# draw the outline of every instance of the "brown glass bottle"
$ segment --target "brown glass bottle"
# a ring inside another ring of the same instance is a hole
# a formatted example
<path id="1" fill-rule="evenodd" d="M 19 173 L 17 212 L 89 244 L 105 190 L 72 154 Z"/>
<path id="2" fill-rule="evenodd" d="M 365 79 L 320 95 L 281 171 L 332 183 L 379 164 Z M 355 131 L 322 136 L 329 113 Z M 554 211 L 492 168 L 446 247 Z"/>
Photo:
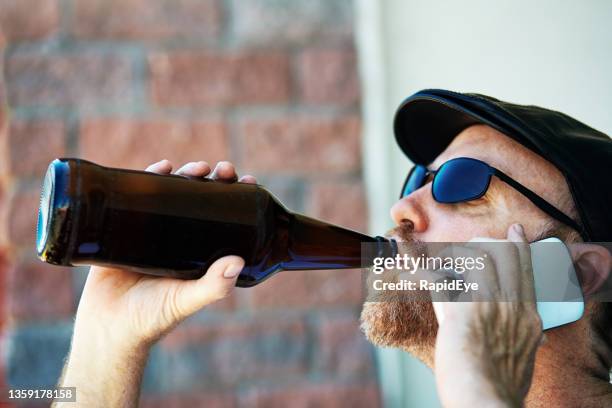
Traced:
<path id="1" fill-rule="evenodd" d="M 160 175 L 147 172 L 103 167 L 81 159 L 57 159 L 50 164 L 43 183 L 37 230 L 37 254 L 42 261 L 59 265 L 102 265 L 127 267 L 145 273 L 191 279 L 200 277 L 216 259 L 226 255 L 239 255 L 246 260 L 245 266 L 238 279 L 237 286 L 246 287 L 256 285 L 279 270 L 359 268 L 365 266 L 361 254 L 361 243 L 384 243 L 384 238 L 372 237 L 290 212 L 271 194 L 260 185 L 218 182 L 206 179 L 193 179 L 176 175 Z"/>

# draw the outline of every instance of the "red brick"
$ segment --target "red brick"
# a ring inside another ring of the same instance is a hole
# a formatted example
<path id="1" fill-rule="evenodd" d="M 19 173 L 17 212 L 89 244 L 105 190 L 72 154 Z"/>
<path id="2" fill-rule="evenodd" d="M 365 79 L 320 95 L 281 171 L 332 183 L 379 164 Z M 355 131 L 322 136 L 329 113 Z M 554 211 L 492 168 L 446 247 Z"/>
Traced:
<path id="1" fill-rule="evenodd" d="M 8 219 L 10 206 L 9 205 L 8 195 L 6 189 L 6 184 L 3 180 L 0 183 L 0 247 L 8 246 L 10 242 L 9 235 L 9 224 Z"/>
<path id="2" fill-rule="evenodd" d="M 276 119 L 258 119 L 246 120 L 239 126 L 240 140 L 244 150 L 243 163 L 248 171 L 260 172 L 267 171 L 274 172 L 278 171 L 302 173 L 325 172 L 356 172 L 360 166 L 360 119 L 355 116 L 349 116 L 334 118 L 323 118 L 302 116 Z"/>
<path id="3" fill-rule="evenodd" d="M 162 339 L 160 343 L 163 348 L 172 350 L 176 350 L 191 344 L 202 344 L 230 338 L 236 338 L 243 339 L 267 333 L 278 333 L 282 332 L 289 333 L 297 337 L 302 337 L 305 333 L 305 327 L 302 321 L 298 319 L 291 320 L 287 319 L 273 320 L 261 319 L 247 322 L 229 321 L 219 325 L 209 324 L 189 323 L 179 326 Z"/>
<path id="4" fill-rule="evenodd" d="M 2 247 L 0 250 L 0 332 L 4 330 L 5 324 L 8 319 L 6 306 L 7 284 L 8 277 L 10 273 L 11 267 L 11 263 L 9 259 L 9 249 L 6 247 Z M 0 386 L 4 382 L 0 380 Z M 0 374 L 2 371 L 0 369 Z M 1 373 L 0 377 L 2 377 Z"/>
<path id="5" fill-rule="evenodd" d="M 319 346 L 317 354 L 313 358 L 316 369 L 329 373 L 335 378 L 354 379 L 373 377 L 374 371 L 372 355 L 373 350 L 360 330 L 357 316 L 346 315 L 338 317 L 324 317 L 319 325 L 318 342 Z"/>
<path id="6" fill-rule="evenodd" d="M 21 192 L 13 196 L 9 204 L 8 219 L 9 240 L 12 245 L 25 246 L 33 255 L 35 248 L 35 236 L 39 202 L 39 190 L 29 190 L 31 191 Z"/>
<path id="7" fill-rule="evenodd" d="M 202 54 L 186 52 L 179 52 L 171 54 L 154 54 L 149 59 L 152 98 L 158 105 L 169 106 L 220 106 L 242 104 L 257 104 L 282 103 L 288 101 L 289 93 L 289 61 L 286 55 L 278 53 L 236 54 Z"/>
<path id="8" fill-rule="evenodd" d="M 335 306 L 358 306 L 364 301 L 362 285 L 361 271 L 357 269 L 345 270 L 295 271 L 283 271 L 250 290 L 250 294 L 252 306 L 258 308 L 301 308 L 308 309 Z"/>
<path id="9" fill-rule="evenodd" d="M 5 39 L 0 28 L 0 176 L 4 176 L 8 169 L 8 165 L 7 163 L 9 159 L 8 146 L 8 118 L 6 102 L 6 85 L 4 75 L 4 53 Z M 0 207 L 2 206 L 2 202 L 0 199 Z"/>
<path id="10" fill-rule="evenodd" d="M 0 175 L 3 175 L 8 172 L 8 163 L 10 156 L 8 146 L 8 117 L 7 113 L 1 105 L 0 107 Z M 1 79 L 1 73 L 0 75 L 0 81 Z M 2 85 L 0 82 L 0 86 Z"/>
<path id="11" fill-rule="evenodd" d="M 42 178 L 47 167 L 50 161 L 54 159 L 65 155 L 65 148 L 64 137 L 65 129 L 63 123 L 58 121 L 38 121 L 32 122 L 12 121 L 9 132 L 10 166 L 9 170 L 12 174 L 20 177 L 33 176 Z"/>
<path id="12" fill-rule="evenodd" d="M 299 80 L 300 96 L 303 101 L 314 104 L 326 103 L 339 104 L 352 104 L 357 102 L 359 97 L 359 81 L 357 71 L 357 63 L 354 51 L 339 49 L 330 50 L 309 50 L 302 53 L 299 57 Z"/>
<path id="13" fill-rule="evenodd" d="M 306 213 L 314 217 L 349 228 L 359 231 L 365 231 L 367 224 L 367 208 L 364 190 L 362 184 L 357 182 L 320 182 L 312 185 L 307 195 L 308 199 L 306 206 Z"/>
<path id="14" fill-rule="evenodd" d="M 8 387 L 5 379 L 6 377 L 5 372 L 4 365 L 3 363 L 0 369 L 0 390 L 6 390 Z M 8 403 L 0 403 L 0 408 L 12 408 L 13 406 L 12 404 Z M 2 355 L 6 355 L 5 345 L 4 344 L 0 344 L 0 353 L 2 353 Z"/>
<path id="15" fill-rule="evenodd" d="M 124 56 L 82 53 L 78 54 L 51 55 L 32 53 L 10 55 L 6 62 L 6 78 L 8 97 L 13 106 L 74 106 L 83 112 L 95 106 L 114 106 L 121 103 L 131 103 L 133 94 L 131 86 L 132 76 L 132 69 L 129 59 Z"/>
<path id="16" fill-rule="evenodd" d="M 215 324 L 189 322 L 185 325 L 178 327 L 160 341 L 160 351 L 163 355 L 165 374 L 159 379 L 170 389 L 199 389 L 204 386 L 214 389 L 236 385 L 244 381 L 273 379 L 285 376 L 303 376 L 306 371 L 309 346 L 304 323 L 300 318 L 289 319 L 285 318 L 261 319 L 253 317 L 247 321 L 228 320 Z"/>
<path id="17" fill-rule="evenodd" d="M 5 59 L 4 52 L 5 42 L 5 38 L 2 33 L 0 28 L 0 137 L 4 138 L 3 133 L 5 129 L 7 120 L 5 110 L 7 109 L 6 102 L 6 85 L 4 75 L 4 63 Z"/>
<path id="18" fill-rule="evenodd" d="M 154 1 L 132 0 L 86 0 L 75 2 L 72 34 L 78 38 L 95 39 L 102 38 L 136 40 L 179 40 L 193 38 L 204 40 L 211 40 L 216 39 L 221 29 L 222 15 L 218 0 L 158 0 Z"/>
<path id="19" fill-rule="evenodd" d="M 0 105 L 0 176 L 6 176 L 9 170 L 9 164 L 10 158 L 8 142 L 8 133 L 8 115 L 4 107 Z M 2 85 L 1 81 L 2 77 L 0 72 L 0 89 Z M 0 70 L 2 67 L 0 62 L 0 64 Z M 2 57 L 0 54 L 0 58 Z M 0 92 L 2 92 L 1 88 Z M 0 93 L 0 97 L 2 96 Z M 0 184 L 2 184 L 1 180 Z"/>
<path id="20" fill-rule="evenodd" d="M 7 173 L 9 168 L 8 162 L 10 157 L 9 150 L 8 136 L 9 124 L 8 115 L 7 111 L 1 101 L 0 102 L 0 174 L 4 175 L 4 173 Z M 2 91 L 3 84 L 2 83 L 2 73 L 0 72 L 0 101 L 3 96 Z M 2 61 L 0 58 L 0 70 L 2 67 Z"/>
<path id="21" fill-rule="evenodd" d="M 0 4 L 0 28 L 9 41 L 32 40 L 44 37 L 56 32 L 59 24 L 58 4 L 58 0 L 3 0 Z"/>
<path id="22" fill-rule="evenodd" d="M 0 31 L 0 245 L 4 246 L 8 244 L 8 207 L 6 191 L 8 164 L 10 157 L 8 146 L 8 117 L 6 104 L 4 96 L 5 85 L 4 80 L 4 39 Z"/>
<path id="23" fill-rule="evenodd" d="M 72 285 L 72 272 L 70 268 L 59 267 L 37 262 L 16 265 L 11 271 L 9 279 L 9 305 L 11 318 L 18 321 L 31 320 L 50 320 L 64 318 L 72 316 L 74 312 L 74 301 Z"/>
<path id="24" fill-rule="evenodd" d="M 234 395 L 230 394 L 206 393 L 185 393 L 187 394 L 153 395 L 142 395 L 139 406 L 143 408 L 192 408 L 196 407 L 217 408 L 232 408 L 236 406 L 236 400 Z"/>
<path id="25" fill-rule="evenodd" d="M 375 408 L 381 406 L 380 398 L 377 385 L 372 383 L 360 385 L 350 385 L 330 384 L 294 386 L 295 387 L 272 390 L 268 390 L 260 388 L 247 392 L 240 400 L 239 407 L 252 408 L 307 408 L 311 407 L 326 408 L 346 407 L 357 408 Z"/>
<path id="26" fill-rule="evenodd" d="M 143 169 L 152 163 L 164 159 L 170 159 L 177 168 L 186 162 L 203 160 L 208 161 L 212 165 L 219 160 L 228 159 L 228 150 L 226 130 L 222 121 L 208 121 L 192 122 L 157 120 L 100 119 L 96 120 L 85 121 L 81 128 L 80 142 L 81 156 L 100 164 L 110 166 L 139 169 Z"/>

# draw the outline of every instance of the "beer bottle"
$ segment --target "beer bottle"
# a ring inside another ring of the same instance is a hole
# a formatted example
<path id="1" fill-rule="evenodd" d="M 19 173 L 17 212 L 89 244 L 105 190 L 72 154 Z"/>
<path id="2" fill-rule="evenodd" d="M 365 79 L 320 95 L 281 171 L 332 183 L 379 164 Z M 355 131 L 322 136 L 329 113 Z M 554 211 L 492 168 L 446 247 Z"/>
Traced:
<path id="1" fill-rule="evenodd" d="M 44 179 L 41 194 L 36 243 L 38 257 L 48 263 L 67 266 L 86 265 L 118 266 L 144 273 L 190 279 L 200 278 L 215 260 L 226 255 L 239 255 L 245 259 L 245 266 L 238 278 L 237 286 L 248 287 L 258 284 L 276 272 L 282 270 L 331 269 L 354 268 L 371 265 L 370 261 L 362 262 L 361 243 L 378 243 L 381 249 L 390 247 L 384 238 L 369 236 L 288 211 L 274 196 L 261 186 L 237 182 L 231 183 L 174 175 L 161 175 L 148 172 L 104 167 L 81 159 L 56 159 L 50 164 Z"/>

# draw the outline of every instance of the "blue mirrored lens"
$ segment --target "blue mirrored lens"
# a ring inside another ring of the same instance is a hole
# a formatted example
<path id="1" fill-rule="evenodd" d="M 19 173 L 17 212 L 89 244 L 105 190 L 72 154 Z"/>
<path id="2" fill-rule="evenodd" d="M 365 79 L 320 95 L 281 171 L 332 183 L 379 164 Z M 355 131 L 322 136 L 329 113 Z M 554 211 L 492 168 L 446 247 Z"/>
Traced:
<path id="1" fill-rule="evenodd" d="M 424 166 L 420 165 L 416 165 L 412 170 L 408 177 L 408 179 L 402 192 L 401 197 L 405 197 L 415 191 L 422 186 L 427 172 L 427 170 Z"/>
<path id="2" fill-rule="evenodd" d="M 449 161 L 443 164 L 437 172 L 432 187 L 433 196 L 436 201 L 443 203 L 454 203 L 472 200 L 481 197 L 486 191 L 490 182 L 491 172 L 490 167 L 485 163 L 474 159 L 464 158 L 457 158 Z"/>

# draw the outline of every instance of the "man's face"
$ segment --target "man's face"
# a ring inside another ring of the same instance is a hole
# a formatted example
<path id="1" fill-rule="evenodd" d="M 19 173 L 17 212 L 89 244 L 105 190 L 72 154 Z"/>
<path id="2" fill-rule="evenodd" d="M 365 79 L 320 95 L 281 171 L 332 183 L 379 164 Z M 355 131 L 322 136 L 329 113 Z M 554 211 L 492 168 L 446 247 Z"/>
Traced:
<path id="1" fill-rule="evenodd" d="M 389 234 L 399 241 L 408 242 L 465 242 L 475 237 L 505 238 L 507 229 L 512 223 L 519 223 L 523 225 L 528 240 L 532 240 L 545 230 L 552 220 L 525 197 L 494 176 L 488 191 L 482 198 L 469 202 L 453 204 L 436 203 L 432 196 L 430 179 L 423 187 L 396 202 L 391 209 L 391 216 L 396 226 Z M 486 125 L 474 125 L 462 131 L 428 168 L 435 169 L 448 160 L 458 157 L 469 157 L 481 160 L 501 170 L 566 213 L 571 213 L 571 202 L 566 198 L 570 196 L 567 184 L 561 173 L 550 163 L 505 135 Z M 366 302 L 362 312 L 362 327 L 369 340 L 378 345 L 397 347 L 409 352 L 431 365 L 437 329 L 437 323 L 431 302 L 399 301 L 382 301 Z"/>

